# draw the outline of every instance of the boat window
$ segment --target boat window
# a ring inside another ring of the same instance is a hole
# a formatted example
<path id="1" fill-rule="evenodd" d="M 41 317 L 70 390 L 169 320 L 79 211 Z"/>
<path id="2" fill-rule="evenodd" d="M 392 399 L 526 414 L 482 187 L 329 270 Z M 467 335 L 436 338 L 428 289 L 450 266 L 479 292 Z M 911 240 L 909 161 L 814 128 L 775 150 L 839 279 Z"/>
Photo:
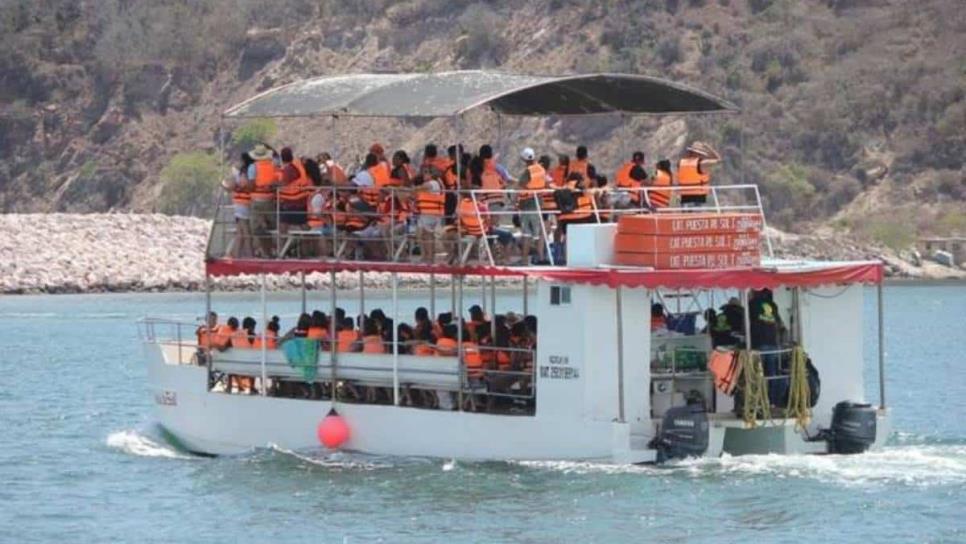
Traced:
<path id="1" fill-rule="evenodd" d="M 568 286 L 551 286 L 550 291 L 551 305 L 571 304 L 571 288 Z"/>

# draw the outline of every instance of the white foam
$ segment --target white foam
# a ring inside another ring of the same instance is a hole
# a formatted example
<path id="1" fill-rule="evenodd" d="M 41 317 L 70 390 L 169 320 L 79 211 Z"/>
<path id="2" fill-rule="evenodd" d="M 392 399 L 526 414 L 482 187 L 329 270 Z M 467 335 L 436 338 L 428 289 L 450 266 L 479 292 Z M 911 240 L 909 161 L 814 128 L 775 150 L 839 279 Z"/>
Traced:
<path id="1" fill-rule="evenodd" d="M 902 445 L 858 455 L 767 455 L 723 456 L 719 458 L 704 458 L 676 461 L 660 466 L 634 466 L 564 461 L 518 462 L 523 466 L 572 474 L 600 473 L 605 474 L 630 474 L 679 475 L 704 478 L 715 477 L 736 478 L 766 476 L 781 478 L 804 478 L 844 485 L 904 484 L 917 486 L 956 485 L 966 484 L 966 445 Z"/>
<path id="2" fill-rule="evenodd" d="M 107 437 L 106 442 L 108 446 L 122 451 L 126 453 L 139 456 L 186 459 L 190 459 L 193 457 L 179 452 L 169 445 L 157 442 L 137 431 L 125 430 L 112 433 Z"/>
<path id="3" fill-rule="evenodd" d="M 289 456 L 310 464 L 332 469 L 375 470 L 379 469 L 392 468 L 394 465 L 383 460 L 372 456 L 357 455 L 339 451 L 333 452 L 323 452 L 318 456 L 312 455 L 308 452 L 300 452 L 283 448 L 273 444 L 269 444 L 268 449 L 281 454 Z"/>

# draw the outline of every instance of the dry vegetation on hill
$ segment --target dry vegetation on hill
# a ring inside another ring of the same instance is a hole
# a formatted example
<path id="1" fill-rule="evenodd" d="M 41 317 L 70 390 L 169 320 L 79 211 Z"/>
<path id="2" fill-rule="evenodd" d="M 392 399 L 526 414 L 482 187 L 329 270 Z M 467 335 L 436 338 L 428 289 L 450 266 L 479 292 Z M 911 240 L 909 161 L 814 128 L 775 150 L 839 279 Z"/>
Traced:
<path id="1" fill-rule="evenodd" d="M 575 0 L 512 0 L 508 2 L 344 0 L 225 0 L 221 2 L 101 0 L 0 0 L 0 211 L 26 211 L 189 210 L 183 207 L 184 188 L 173 187 L 184 168 L 212 169 L 219 111 L 254 92 L 301 77 L 340 72 L 437 70 L 484 67 L 521 72 L 554 73 L 612 71 L 644 73 L 682 81 L 733 100 L 745 110 L 739 118 L 632 120 L 627 127 L 652 158 L 677 154 L 685 140 L 701 137 L 716 142 L 728 158 L 717 179 L 760 183 L 774 224 L 805 231 L 820 225 L 902 246 L 919 234 L 966 234 L 966 172 L 962 163 L 966 152 L 966 11 L 959 0 L 664 0 L 580 2 Z M 341 123 L 336 130 L 324 120 L 317 123 L 230 127 L 226 139 L 240 147 L 267 131 L 307 152 L 324 148 L 342 150 L 344 163 L 375 138 L 415 152 L 425 140 L 452 141 L 456 129 L 445 120 L 417 126 L 394 123 Z M 589 143 L 598 164 L 616 165 L 620 158 L 619 121 L 504 120 L 501 134 L 505 152 L 525 143 L 547 150 L 570 150 L 578 141 Z M 463 137 L 473 146 L 498 135 L 492 117 L 477 113 L 466 121 Z"/>

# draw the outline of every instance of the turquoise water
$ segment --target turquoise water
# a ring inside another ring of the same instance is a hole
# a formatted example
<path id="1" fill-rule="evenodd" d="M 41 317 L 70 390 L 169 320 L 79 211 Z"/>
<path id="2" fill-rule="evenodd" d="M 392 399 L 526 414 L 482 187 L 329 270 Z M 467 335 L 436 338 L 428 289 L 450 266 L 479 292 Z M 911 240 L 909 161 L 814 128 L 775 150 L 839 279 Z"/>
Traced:
<path id="1" fill-rule="evenodd" d="M 164 444 L 154 427 L 134 320 L 144 314 L 191 320 L 204 309 L 201 294 L 0 297 L 0 376 L 0 542 L 182 542 L 403 542 L 966 542 L 966 338 L 966 288 L 959 286 L 896 286 L 887 288 L 888 394 L 896 431 L 885 451 L 849 457 L 758 456 L 684 462 L 668 467 L 619 467 L 574 463 L 469 463 L 440 460 L 381 458 L 265 449 L 240 457 L 200 458 L 182 454 Z M 870 398 L 876 399 L 873 296 L 868 296 L 867 363 Z M 255 295 L 226 295 L 216 298 L 216 309 L 255 313 Z M 298 311 L 298 298 L 292 297 L 269 311 L 284 317 Z M 501 296 L 507 309 L 519 301 Z M 402 300 L 401 307 L 411 311 L 412 301 Z"/>

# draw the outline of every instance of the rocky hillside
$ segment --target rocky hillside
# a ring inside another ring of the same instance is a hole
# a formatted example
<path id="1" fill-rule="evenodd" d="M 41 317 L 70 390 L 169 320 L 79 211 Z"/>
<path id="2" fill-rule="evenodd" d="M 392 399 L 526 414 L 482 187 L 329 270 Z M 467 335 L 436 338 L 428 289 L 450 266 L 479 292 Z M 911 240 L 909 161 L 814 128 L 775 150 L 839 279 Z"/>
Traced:
<path id="1" fill-rule="evenodd" d="M 966 234 L 966 95 L 966 13 L 960 0 L 646 0 L 640 1 L 514 0 L 503 2 L 357 0 L 226 0 L 217 2 L 100 0 L 0 0 L 0 210 L 11 212 L 175 211 L 199 212 L 207 206 L 168 202 L 178 194 L 214 194 L 214 175 L 198 176 L 201 189 L 177 187 L 196 172 L 217 173 L 218 112 L 254 93 L 298 78 L 339 72 L 422 71 L 485 67 L 520 72 L 559 73 L 610 71 L 645 73 L 685 82 L 740 103 L 744 114 L 728 118 L 632 119 L 626 130 L 651 159 L 678 154 L 685 142 L 699 137 L 716 143 L 727 158 L 716 179 L 760 183 L 774 224 L 802 232 L 822 226 L 901 248 L 923 234 Z M 393 122 L 305 122 L 222 127 L 227 149 L 235 151 L 254 136 L 268 135 L 303 152 L 333 149 L 348 163 L 374 139 L 415 152 L 425 141 L 452 142 L 457 128 L 445 120 L 416 125 Z M 497 140 L 506 154 L 524 143 L 545 151 L 570 151 L 579 142 L 587 143 L 598 166 L 619 164 L 621 126 L 618 119 L 502 119 L 479 112 L 467 118 L 461 138 L 471 145 Z"/>

